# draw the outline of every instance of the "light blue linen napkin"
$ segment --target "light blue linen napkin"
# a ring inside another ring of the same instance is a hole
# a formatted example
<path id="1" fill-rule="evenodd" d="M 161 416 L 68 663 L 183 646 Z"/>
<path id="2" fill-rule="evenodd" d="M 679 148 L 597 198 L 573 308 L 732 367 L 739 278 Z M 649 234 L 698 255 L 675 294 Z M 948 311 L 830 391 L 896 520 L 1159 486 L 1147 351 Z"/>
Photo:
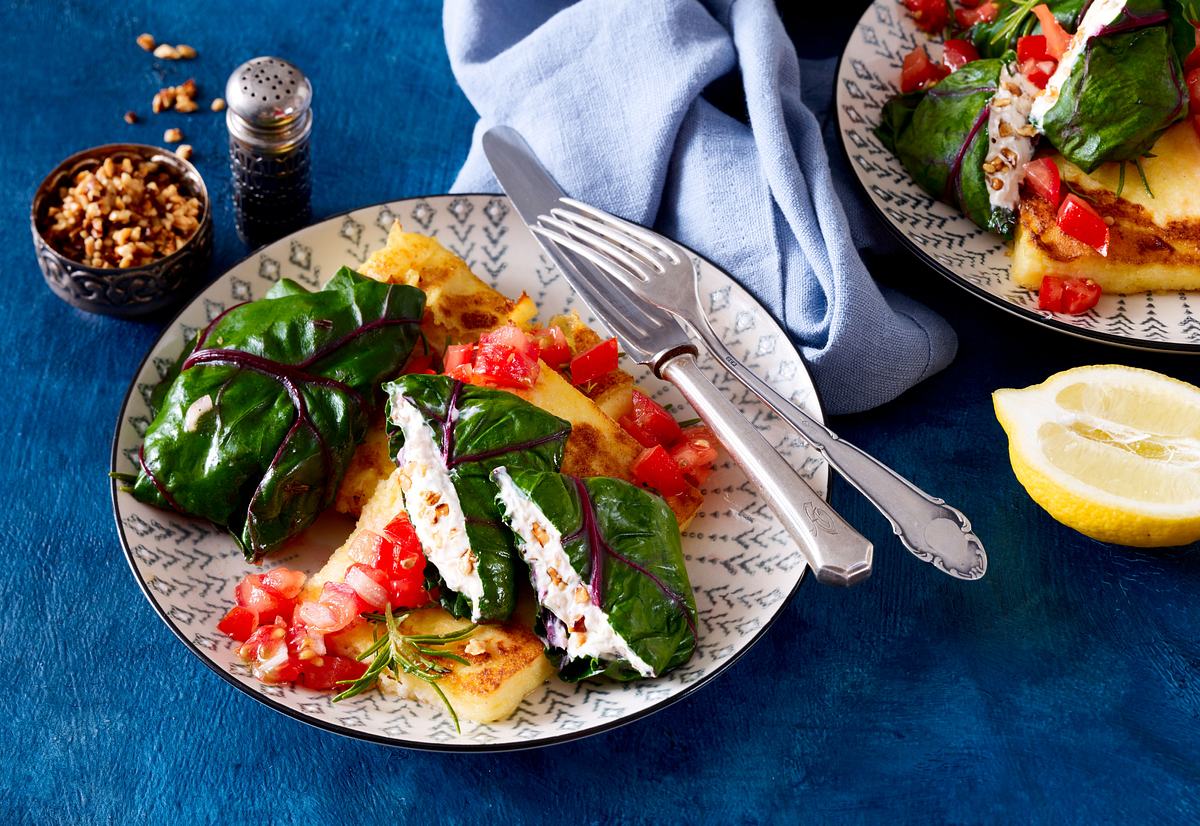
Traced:
<path id="1" fill-rule="evenodd" d="M 826 67 L 828 92 L 806 105 L 800 61 L 770 0 L 595 0 L 445 0 L 444 29 L 452 67 L 460 85 L 481 116 L 467 160 L 454 185 L 454 191 L 500 191 L 478 143 L 484 130 L 501 123 L 520 130 L 563 188 L 573 196 L 671 236 L 725 268 L 779 319 L 807 357 L 826 409 L 832 413 L 857 412 L 885 403 L 952 361 L 957 338 L 943 319 L 896 292 L 880 293 L 854 246 L 867 222 L 848 219 L 834 181 L 816 112 L 828 105 L 833 73 Z M 746 93 L 749 126 L 723 113 L 703 98 L 704 87 L 739 66 Z"/>

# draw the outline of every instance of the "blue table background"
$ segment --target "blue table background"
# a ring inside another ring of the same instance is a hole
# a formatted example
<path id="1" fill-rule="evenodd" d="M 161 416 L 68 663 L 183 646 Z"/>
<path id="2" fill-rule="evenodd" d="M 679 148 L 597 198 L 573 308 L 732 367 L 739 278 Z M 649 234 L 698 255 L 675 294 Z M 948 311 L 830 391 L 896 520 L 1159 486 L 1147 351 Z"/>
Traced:
<path id="1" fill-rule="evenodd" d="M 315 216 L 389 199 L 446 191 L 465 153 L 475 116 L 453 81 L 442 47 L 439 4 L 430 0 L 372 4 L 371 18 L 349 16 L 333 3 L 23 2 L 0 9 L 0 204 L 0 266 L 6 291 L 0 301 L 0 428 L 9 457 L 0 469 L 0 528 L 9 561 L 0 568 L 0 807 L 20 822 L 267 821 L 578 822 L 664 821 L 765 822 L 796 818 L 848 821 L 980 821 L 1041 817 L 1063 823 L 1200 818 L 1200 561 L 1196 550 L 1132 551 L 1099 545 L 1057 525 L 1029 501 L 1012 476 L 988 396 L 994 388 L 1033 384 L 1058 369 L 1102 361 L 1147 366 L 1195 383 L 1200 360 L 1106 349 L 1044 331 L 973 300 L 904 254 L 875 261 L 876 274 L 951 318 L 962 341 L 953 367 L 883 409 L 833 421 L 836 429 L 966 510 L 991 553 L 991 571 L 979 584 L 960 584 L 909 558 L 877 515 L 845 485 L 835 485 L 833 503 L 878 544 L 875 577 L 850 593 L 806 583 L 771 632 L 731 670 L 696 695 L 644 721 L 604 735 L 542 751 L 491 755 L 443 755 L 390 749 L 329 735 L 279 715 L 227 686 L 181 646 L 142 597 L 122 555 L 111 518 L 106 473 L 113 425 L 128 381 L 161 324 L 126 322 L 83 314 L 54 299 L 42 284 L 28 238 L 27 208 L 38 181 L 62 157 L 84 146 L 127 139 L 157 144 L 167 126 L 183 127 L 217 208 L 215 275 L 246 254 L 233 230 L 222 118 L 206 110 L 233 66 L 252 55 L 277 54 L 297 62 L 315 82 Z M 836 12 L 806 11 L 800 50 L 809 57 L 837 54 L 864 1 Z M 203 109 L 194 115 L 149 115 L 153 91 L 190 76 L 203 88 Z M 140 31 L 199 49 L 195 62 L 161 64 L 133 45 Z M 136 127 L 121 122 L 127 108 L 143 116 Z"/>

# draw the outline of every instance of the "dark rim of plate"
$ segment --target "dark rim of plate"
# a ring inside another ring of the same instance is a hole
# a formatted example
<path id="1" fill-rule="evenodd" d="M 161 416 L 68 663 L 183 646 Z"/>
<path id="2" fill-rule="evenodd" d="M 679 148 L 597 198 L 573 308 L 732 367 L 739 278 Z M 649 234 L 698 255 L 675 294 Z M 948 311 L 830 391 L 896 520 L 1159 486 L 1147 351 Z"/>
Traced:
<path id="1" fill-rule="evenodd" d="M 866 183 L 850 155 L 841 121 L 841 114 L 838 110 L 838 130 L 840 147 L 847 164 L 854 172 L 855 180 L 869 205 L 880 220 L 902 245 L 924 263 L 959 287 L 990 304 L 1028 322 L 1085 340 L 1107 344 L 1133 350 L 1175 354 L 1200 354 L 1200 343 L 1162 342 L 1127 337 L 1099 331 L 1083 329 L 1059 320 L 1049 313 L 1020 306 L 975 285 L 932 257 L 919 245 L 906 236 L 901 228 L 893 223 L 882 208 L 875 201 Z M 843 76 L 852 35 L 842 50 L 834 82 L 833 107 L 837 108 L 837 95 Z M 876 4 L 872 3 L 864 12 L 854 29 L 855 35 Z"/>
<path id="2" fill-rule="evenodd" d="M 236 679 L 203 651 L 177 627 L 159 603 L 139 570 L 121 520 L 118 502 L 119 484 L 114 478 L 110 483 L 112 510 L 119 538 L 128 564 L 143 594 L 166 626 L 203 664 L 236 689 L 272 709 L 307 725 L 346 737 L 388 746 L 435 752 L 492 753 L 528 750 L 558 745 L 614 730 L 648 716 L 686 698 L 730 668 L 764 636 L 791 603 L 805 578 L 806 567 L 794 586 L 759 630 L 746 644 L 708 674 L 674 694 L 640 711 L 593 728 L 532 741 L 500 744 L 438 743 L 384 736 L 317 719 L 287 706 Z M 167 321 L 136 369 L 123 399 L 113 435 L 110 465 L 113 472 L 118 471 L 120 437 L 129 402 L 135 392 L 138 378 L 154 352 L 179 319 L 203 292 L 271 244 L 266 244 L 252 251 L 210 282 Z M 388 207 L 400 203 L 462 197 L 507 197 L 496 193 L 471 192 L 416 196 L 370 204 L 339 212 L 276 240 L 272 244 L 288 240 L 315 227 L 365 209 Z M 801 365 L 813 389 L 812 396 L 820 421 L 825 421 L 825 413 L 802 354 L 797 350 Z M 740 282 L 723 269 L 685 246 L 689 253 L 702 260 L 740 286 Z M 762 309 L 774 321 L 774 316 Z M 751 300 L 758 303 L 748 291 Z M 826 465 L 827 487 L 829 479 Z"/>

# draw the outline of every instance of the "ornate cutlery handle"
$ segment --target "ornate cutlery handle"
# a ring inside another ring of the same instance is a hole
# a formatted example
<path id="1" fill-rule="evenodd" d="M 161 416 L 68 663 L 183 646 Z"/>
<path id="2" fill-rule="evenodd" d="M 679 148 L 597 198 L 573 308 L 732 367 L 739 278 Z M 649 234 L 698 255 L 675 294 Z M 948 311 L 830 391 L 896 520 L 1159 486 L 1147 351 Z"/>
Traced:
<path id="1" fill-rule="evenodd" d="M 660 374 L 677 386 L 756 487 L 799 546 L 804 557 L 821 583 L 849 587 L 869 577 L 872 566 L 872 544 L 847 523 L 821 499 L 762 435 L 702 373 L 692 354 L 686 353 L 666 361 L 659 369 Z"/>
<path id="2" fill-rule="evenodd" d="M 849 442 L 843 441 L 827 427 L 784 398 L 744 366 L 720 341 L 705 317 L 686 319 L 729 372 L 787 422 L 889 520 L 895 533 L 910 552 L 949 575 L 966 580 L 980 579 L 986 571 L 987 559 L 983 547 L 963 513 L 926 493 L 886 465 Z"/>

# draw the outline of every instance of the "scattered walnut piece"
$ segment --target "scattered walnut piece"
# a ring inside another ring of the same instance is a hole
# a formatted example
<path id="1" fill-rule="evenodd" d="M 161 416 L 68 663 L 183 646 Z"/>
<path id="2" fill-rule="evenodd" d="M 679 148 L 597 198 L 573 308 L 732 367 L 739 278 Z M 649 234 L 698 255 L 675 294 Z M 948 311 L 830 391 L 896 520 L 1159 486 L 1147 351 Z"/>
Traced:
<path id="1" fill-rule="evenodd" d="M 198 105 L 190 98 L 182 97 L 178 97 L 174 109 L 181 113 L 190 113 L 195 111 L 198 109 Z"/>
<path id="2" fill-rule="evenodd" d="M 175 87 L 166 87 L 158 91 L 155 95 L 152 101 L 152 111 L 156 114 L 166 110 L 170 109 L 174 106 L 176 94 Z"/>
<path id="3" fill-rule="evenodd" d="M 565 582 L 555 568 L 551 567 L 547 569 L 547 574 L 551 581 L 558 587 L 564 587 Z"/>
<path id="4" fill-rule="evenodd" d="M 176 60 L 180 59 L 180 52 L 173 46 L 165 43 L 157 46 L 153 51 L 153 55 L 157 58 L 171 60 Z"/>
<path id="5" fill-rule="evenodd" d="M 197 55 L 197 51 L 189 45 L 183 44 L 179 44 L 176 48 L 180 58 L 183 59 L 194 59 Z"/>
<path id="6" fill-rule="evenodd" d="M 136 39 L 137 45 L 147 52 L 155 50 L 156 43 L 155 39 L 150 33 L 142 33 Z"/>
<path id="7" fill-rule="evenodd" d="M 190 160 L 193 153 L 193 147 L 189 144 L 180 144 L 175 150 L 175 154 L 179 157 L 185 160 Z"/>
<path id="8" fill-rule="evenodd" d="M 168 143 L 180 143 L 183 139 L 183 134 L 181 130 L 177 128 L 171 128 L 164 131 L 163 140 Z"/>
<path id="9" fill-rule="evenodd" d="M 540 546 L 545 546 L 549 539 L 549 535 L 543 526 L 539 523 L 535 521 L 531 527 L 531 533 Z"/>
<path id="10" fill-rule="evenodd" d="M 576 587 L 574 594 L 574 601 L 578 604 L 586 604 L 590 599 L 590 595 L 586 587 L 582 585 Z"/>
<path id="11" fill-rule="evenodd" d="M 213 100 L 211 104 L 211 110 L 215 112 L 223 111 L 226 107 L 226 101 L 222 98 L 218 97 Z"/>
<path id="12" fill-rule="evenodd" d="M 131 110 L 126 112 L 123 117 L 124 121 L 128 124 L 134 124 L 138 122 L 138 118 L 135 112 Z"/>
<path id="13" fill-rule="evenodd" d="M 48 207 L 44 222 L 39 224 L 48 242 L 63 255 L 91 266 L 105 268 L 126 268 L 144 265 L 174 252 L 195 234 L 200 225 L 201 204 L 197 198 L 180 191 L 179 181 L 172 169 L 159 163 L 115 155 L 106 158 L 94 167 L 78 172 L 70 182 L 58 189 L 59 202 Z"/>

